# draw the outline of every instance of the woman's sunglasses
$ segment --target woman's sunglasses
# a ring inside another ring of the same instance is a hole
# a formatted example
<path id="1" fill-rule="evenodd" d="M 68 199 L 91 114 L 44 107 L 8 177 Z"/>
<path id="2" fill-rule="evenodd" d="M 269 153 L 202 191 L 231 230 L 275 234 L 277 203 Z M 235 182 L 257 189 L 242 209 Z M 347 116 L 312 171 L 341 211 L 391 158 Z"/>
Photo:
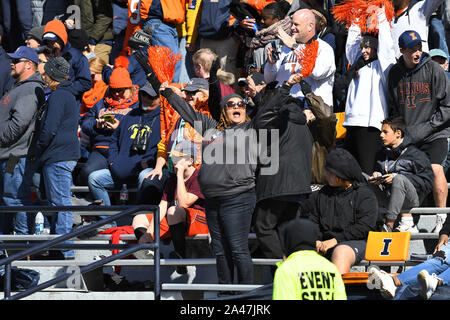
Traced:
<path id="1" fill-rule="evenodd" d="M 226 103 L 226 107 L 232 109 L 230 108 L 234 108 L 236 106 L 241 109 L 243 109 L 247 106 L 246 105 L 243 101 L 234 102 L 236 101 L 229 101 Z"/>

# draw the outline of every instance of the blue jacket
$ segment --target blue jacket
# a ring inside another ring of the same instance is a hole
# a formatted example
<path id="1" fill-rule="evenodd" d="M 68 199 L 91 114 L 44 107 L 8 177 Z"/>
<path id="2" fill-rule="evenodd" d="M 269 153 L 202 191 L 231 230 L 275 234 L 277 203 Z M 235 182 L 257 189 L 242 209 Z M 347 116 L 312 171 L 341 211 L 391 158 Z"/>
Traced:
<path id="1" fill-rule="evenodd" d="M 86 57 L 77 49 L 71 46 L 70 42 L 67 42 L 62 51 L 61 54 L 68 61 L 70 65 L 69 76 L 70 81 L 72 82 L 72 86 L 68 90 L 75 96 L 77 101 L 81 101 L 83 93 L 91 89 L 92 85 L 92 80 L 88 61 Z"/>
<path id="2" fill-rule="evenodd" d="M 14 83 L 14 79 L 13 78 L 10 74 L 11 72 L 10 61 L 5 51 L 1 45 L 0 46 L 0 98 L 12 87 Z"/>
<path id="3" fill-rule="evenodd" d="M 223 0 L 217 1 L 207 0 L 203 0 L 202 3 L 201 14 L 201 18 L 198 29 L 199 31 L 199 36 L 204 38 L 217 40 L 227 38 L 230 34 L 230 28 L 229 24 L 230 16 L 230 7 L 232 0 Z"/>
<path id="4" fill-rule="evenodd" d="M 160 107 L 148 113 L 144 113 L 140 107 L 134 109 L 125 116 L 120 123 L 119 127 L 115 131 L 113 135 L 109 151 L 109 156 L 110 170 L 112 175 L 115 180 L 122 181 L 136 180 L 139 174 L 143 169 L 141 165 L 142 160 L 146 161 L 149 167 L 154 168 L 156 160 L 157 146 L 161 139 L 160 128 Z M 137 135 L 139 125 L 141 116 L 143 129 L 150 131 L 146 152 L 142 154 L 134 152 L 131 148 Z"/>
<path id="5" fill-rule="evenodd" d="M 61 161 L 65 161 L 78 160 L 80 156 L 80 147 L 77 133 L 78 129 L 79 111 L 75 98 L 70 89 L 73 85 L 71 81 L 66 81 L 58 86 L 49 96 L 44 107 L 44 112 L 39 124 L 39 133 L 36 148 L 36 157 L 41 165 L 46 165 Z"/>
<path id="6" fill-rule="evenodd" d="M 2 40 L 7 51 L 10 52 L 14 52 L 20 45 L 24 45 L 27 36 L 32 27 L 32 16 L 30 0 L 17 0 L 13 1 L 9 0 L 1 0 L 0 5 L 0 21 L 4 28 L 5 36 Z"/>
<path id="7" fill-rule="evenodd" d="M 95 104 L 89 111 L 87 116 L 82 122 L 81 127 L 83 132 L 88 135 L 91 139 L 91 147 L 109 147 L 111 141 L 111 137 L 114 131 L 107 129 L 100 129 L 96 128 L 96 119 L 100 119 L 106 114 L 110 114 L 114 116 L 118 121 L 122 121 L 125 115 L 129 113 L 133 109 L 139 107 L 139 102 L 134 103 L 134 104 L 127 108 L 122 108 L 112 107 L 107 104 L 103 98 Z"/>

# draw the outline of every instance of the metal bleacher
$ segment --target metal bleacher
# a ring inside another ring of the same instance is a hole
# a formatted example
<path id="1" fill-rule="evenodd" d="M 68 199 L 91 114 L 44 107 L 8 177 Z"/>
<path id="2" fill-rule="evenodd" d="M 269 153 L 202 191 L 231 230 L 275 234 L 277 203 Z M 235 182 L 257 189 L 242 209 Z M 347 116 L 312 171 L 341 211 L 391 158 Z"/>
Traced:
<path id="1" fill-rule="evenodd" d="M 113 300 L 117 299 L 126 300 L 193 299 L 215 298 L 220 291 L 246 292 L 266 286 L 271 283 L 271 267 L 275 266 L 279 259 L 265 259 L 253 258 L 255 273 L 255 285 L 221 285 L 217 283 L 215 267 L 216 262 L 209 250 L 209 235 L 198 235 L 186 238 L 188 245 L 188 259 L 168 259 L 168 254 L 172 249 L 170 244 L 160 243 L 159 249 L 164 257 L 152 259 L 137 259 L 129 256 L 138 248 L 134 234 L 122 234 L 119 239 L 121 243 L 114 248 L 120 248 L 125 252 L 119 260 L 112 256 L 111 234 L 99 234 L 87 239 L 71 238 L 76 255 L 75 260 L 33 260 L 26 256 L 11 262 L 10 267 L 25 268 L 39 270 L 41 277 L 40 283 L 52 284 L 27 296 L 13 295 L 5 289 L 4 298 L 9 299 L 15 296 L 19 299 L 44 299 Z M 7 248 L 9 257 L 25 252 L 31 248 L 60 239 L 60 235 L 0 235 L 0 249 Z M 153 283 L 152 290 L 122 291 L 104 291 L 103 275 L 114 268 L 120 268 L 126 279 L 130 276 L 138 281 L 148 280 Z M 424 253 L 428 250 L 424 244 L 433 242 L 434 246 L 439 235 L 422 229 L 420 233 L 412 234 L 410 252 Z M 131 208 L 132 206 L 113 206 L 109 208 L 104 207 L 100 209 L 91 207 L 77 208 L 80 215 L 102 215 L 109 216 L 123 214 L 125 208 Z M 368 262 L 364 260 L 351 271 L 367 270 L 368 265 L 376 265 L 388 267 L 406 267 L 414 265 L 417 261 L 397 262 Z M 81 285 L 77 288 L 71 288 L 64 283 L 70 276 L 69 268 L 85 268 L 92 265 L 82 273 Z M 423 207 L 411 209 L 410 214 L 430 217 L 439 213 L 450 213 L 450 208 Z M 179 275 L 173 270 L 180 265 L 189 267 L 187 275 Z M 88 192 L 87 187 L 73 187 L 72 192 Z M 252 233 L 249 236 L 249 243 L 257 243 L 256 235 Z M 99 256 L 110 260 L 102 264 L 97 260 Z M 49 275 L 60 277 L 60 281 L 49 279 Z M 132 211 L 131 216 L 143 211 Z M 53 249 L 61 248 L 57 244 Z M 154 288 L 160 283 L 158 290 Z M 0 265 L 4 259 L 0 259 Z M 93 263 L 99 263 L 93 267 Z"/>

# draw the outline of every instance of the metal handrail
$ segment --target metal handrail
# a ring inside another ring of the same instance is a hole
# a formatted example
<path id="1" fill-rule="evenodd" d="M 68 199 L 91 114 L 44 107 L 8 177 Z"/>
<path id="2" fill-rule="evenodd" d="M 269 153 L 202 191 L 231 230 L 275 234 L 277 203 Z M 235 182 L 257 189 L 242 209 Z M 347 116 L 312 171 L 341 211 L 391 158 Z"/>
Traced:
<path id="1" fill-rule="evenodd" d="M 0 265 L 5 265 L 4 292 L 4 300 L 13 300 L 22 298 L 42 289 L 48 288 L 52 285 L 69 278 L 72 274 L 65 274 L 34 287 L 28 289 L 11 297 L 11 263 L 15 261 L 51 248 L 65 241 L 76 237 L 81 234 L 96 229 L 101 226 L 127 215 L 136 214 L 140 212 L 154 212 L 154 242 L 150 244 L 137 244 L 116 254 L 95 262 L 79 269 L 81 274 L 102 266 L 112 261 L 119 259 L 139 250 L 147 248 L 153 248 L 155 252 L 154 258 L 155 286 L 154 290 L 155 300 L 159 300 L 161 292 L 160 275 L 160 233 L 159 222 L 160 218 L 159 206 L 151 205 L 134 205 L 132 206 L 55 206 L 51 207 L 37 206 L 0 206 L 0 213 L 5 212 L 53 212 L 70 211 L 75 212 L 88 211 L 97 211 L 104 212 L 121 210 L 120 212 L 83 227 L 78 228 L 71 232 L 50 240 L 34 245 L 28 249 L 15 253 L 8 257 L 0 259 Z M 118 246 L 110 244 L 110 247 Z M 82 244 L 74 244 L 74 246 L 81 245 Z M 98 243 L 97 246 L 102 246 Z"/>

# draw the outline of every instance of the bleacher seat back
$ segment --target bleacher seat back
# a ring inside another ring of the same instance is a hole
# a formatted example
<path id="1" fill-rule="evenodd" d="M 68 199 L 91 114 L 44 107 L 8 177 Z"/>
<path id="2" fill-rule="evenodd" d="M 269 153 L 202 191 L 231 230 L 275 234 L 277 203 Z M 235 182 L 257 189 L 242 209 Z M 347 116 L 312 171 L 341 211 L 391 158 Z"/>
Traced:
<path id="1" fill-rule="evenodd" d="M 409 249 L 411 234 L 410 232 L 376 232 L 370 231 L 367 240 L 365 256 L 365 260 L 370 261 L 408 261 Z"/>

